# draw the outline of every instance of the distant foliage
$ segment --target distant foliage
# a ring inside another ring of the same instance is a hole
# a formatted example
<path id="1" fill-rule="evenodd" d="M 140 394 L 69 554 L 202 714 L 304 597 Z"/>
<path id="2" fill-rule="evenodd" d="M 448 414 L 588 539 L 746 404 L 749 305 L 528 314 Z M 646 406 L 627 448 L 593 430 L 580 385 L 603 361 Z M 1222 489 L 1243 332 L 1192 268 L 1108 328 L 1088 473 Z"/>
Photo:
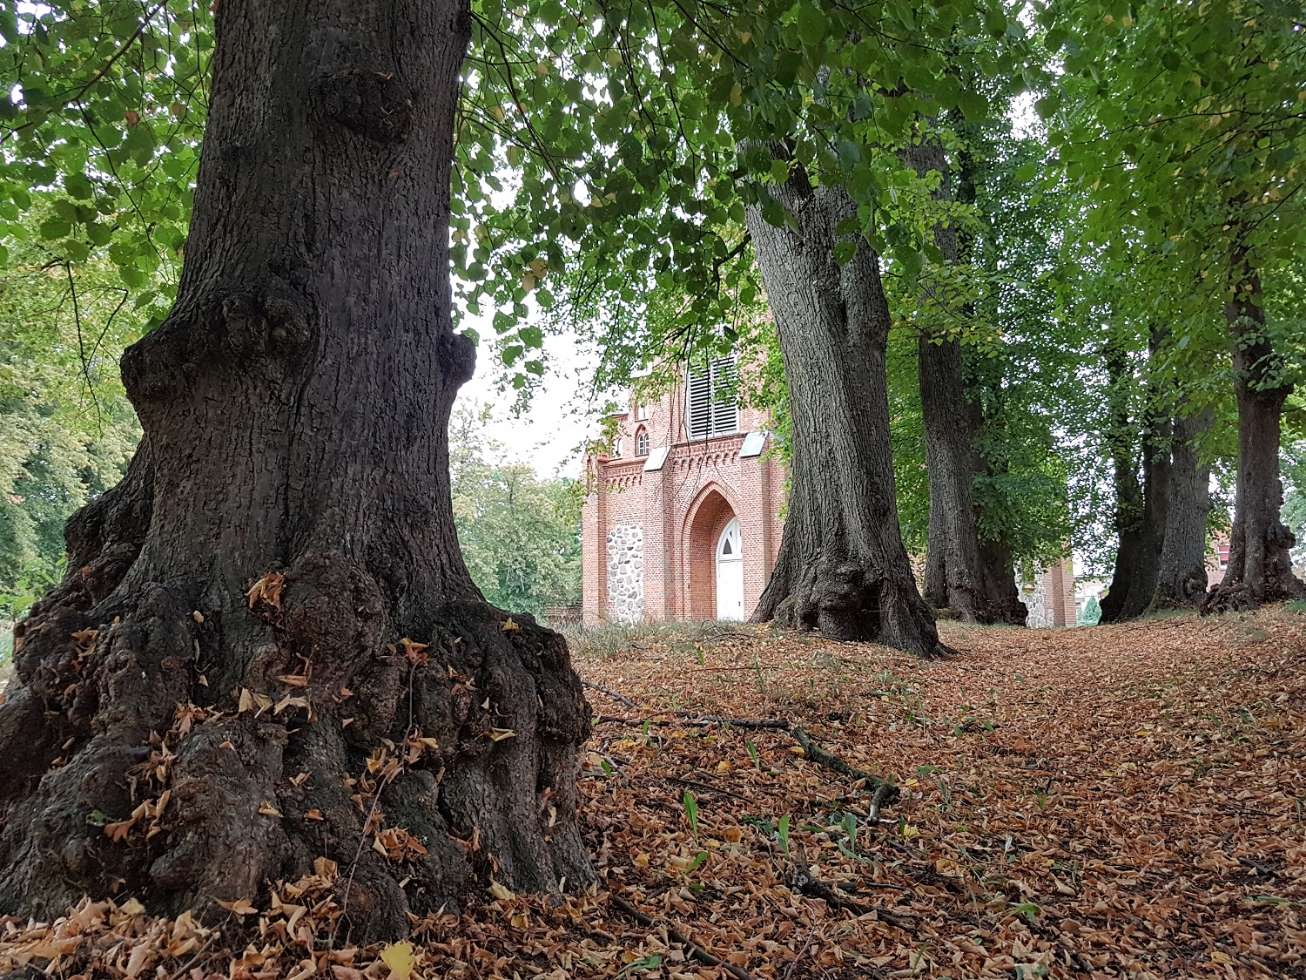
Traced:
<path id="1" fill-rule="evenodd" d="M 464 406 L 456 410 L 450 426 L 450 460 L 454 516 L 463 556 L 473 579 L 490 603 L 506 610 L 541 615 L 547 607 L 580 603 L 581 572 L 580 521 L 582 490 L 578 481 L 561 477 L 541 478 L 528 463 L 507 461 L 505 447 L 483 436 L 488 409 Z"/>
<path id="2" fill-rule="evenodd" d="M 139 437 L 138 423 L 120 385 L 117 362 L 123 347 L 138 335 L 140 320 L 124 301 L 126 294 L 111 270 L 95 265 L 76 267 L 43 248 L 25 247 L 10 256 L 10 265 L 0 276 L 0 526 L 0 618 L 16 618 L 63 573 L 63 527 L 67 517 L 89 499 L 117 482 Z"/>

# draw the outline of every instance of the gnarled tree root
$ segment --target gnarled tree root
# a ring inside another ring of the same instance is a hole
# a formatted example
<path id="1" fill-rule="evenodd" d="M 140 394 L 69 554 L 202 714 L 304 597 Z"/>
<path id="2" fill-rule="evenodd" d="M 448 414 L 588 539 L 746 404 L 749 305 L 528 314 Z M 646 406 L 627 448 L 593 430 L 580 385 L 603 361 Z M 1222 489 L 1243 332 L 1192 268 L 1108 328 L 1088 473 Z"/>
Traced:
<path id="1" fill-rule="evenodd" d="M 362 568 L 338 553 L 309 553 L 290 568 L 263 576 L 245 596 L 218 604 L 182 584 L 149 586 L 109 603 L 79 606 L 64 591 L 41 605 L 17 633 L 18 683 L 0 710 L 0 910 L 56 916 L 82 896 L 136 895 L 153 912 L 167 915 L 265 896 L 269 883 L 308 876 L 322 857 L 340 867 L 338 904 L 347 910 L 355 937 L 402 935 L 415 915 L 456 907 L 460 896 L 494 879 L 517 889 L 547 891 L 593 879 L 576 821 L 578 750 L 590 733 L 590 712 L 560 635 L 477 602 L 448 603 L 430 611 L 430 627 L 417 637 L 395 636 L 379 586 Z"/>

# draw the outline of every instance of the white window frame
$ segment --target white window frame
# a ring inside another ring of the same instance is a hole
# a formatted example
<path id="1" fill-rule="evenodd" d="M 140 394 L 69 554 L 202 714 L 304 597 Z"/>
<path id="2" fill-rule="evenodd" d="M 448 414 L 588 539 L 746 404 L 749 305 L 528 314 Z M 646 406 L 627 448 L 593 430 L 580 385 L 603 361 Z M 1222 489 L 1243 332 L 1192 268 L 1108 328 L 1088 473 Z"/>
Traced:
<path id="1" fill-rule="evenodd" d="M 713 359 L 704 371 L 691 369 L 686 373 L 686 430 L 691 441 L 739 432 L 738 375 L 737 358 L 732 355 Z M 719 392 L 731 388 L 734 396 L 728 400 L 720 397 Z"/>
<path id="2" fill-rule="evenodd" d="M 642 427 L 637 430 L 635 438 L 635 455 L 638 457 L 648 457 L 650 449 L 650 440 L 647 428 Z"/>

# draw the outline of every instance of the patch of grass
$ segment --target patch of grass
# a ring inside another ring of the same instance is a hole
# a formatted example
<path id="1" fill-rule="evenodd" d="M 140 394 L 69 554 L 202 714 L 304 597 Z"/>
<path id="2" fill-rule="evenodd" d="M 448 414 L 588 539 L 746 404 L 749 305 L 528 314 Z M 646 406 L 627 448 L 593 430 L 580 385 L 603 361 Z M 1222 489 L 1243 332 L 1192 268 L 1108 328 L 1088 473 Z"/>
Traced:
<path id="1" fill-rule="evenodd" d="M 1288 601 L 1285 605 L 1286 610 L 1292 613 L 1302 615 L 1306 615 L 1306 599 L 1294 599 Z"/>

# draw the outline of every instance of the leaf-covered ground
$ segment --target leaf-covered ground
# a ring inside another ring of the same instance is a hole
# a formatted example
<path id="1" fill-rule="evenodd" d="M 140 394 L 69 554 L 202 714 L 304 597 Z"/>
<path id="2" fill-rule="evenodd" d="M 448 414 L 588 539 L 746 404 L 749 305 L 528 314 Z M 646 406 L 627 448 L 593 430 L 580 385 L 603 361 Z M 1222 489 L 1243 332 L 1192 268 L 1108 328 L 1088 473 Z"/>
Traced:
<path id="1" fill-rule="evenodd" d="M 596 892 L 559 902 L 514 896 L 499 886 L 476 909 L 419 923 L 412 944 L 355 950 L 342 929 L 332 938 L 331 868 L 280 889 L 264 908 L 233 911 L 261 924 L 262 940 L 241 951 L 192 921 L 152 921 L 132 902 L 89 904 L 53 926 L 6 922 L 0 932 L 0 973 L 25 963 L 63 975 L 209 976 L 646 977 L 1306 977 L 1306 615 L 1277 609 L 1225 619 L 1167 618 L 1116 627 L 1037 631 L 945 627 L 946 640 L 964 655 L 929 665 L 876 646 L 837 644 L 747 627 L 689 626 L 591 633 L 576 643 L 576 665 L 591 688 L 597 723 L 583 780 L 589 837 L 603 885 Z M 838 770 L 822 749 L 854 769 L 893 778 L 899 797 Z M 704 719 L 745 719 L 749 728 Z"/>

